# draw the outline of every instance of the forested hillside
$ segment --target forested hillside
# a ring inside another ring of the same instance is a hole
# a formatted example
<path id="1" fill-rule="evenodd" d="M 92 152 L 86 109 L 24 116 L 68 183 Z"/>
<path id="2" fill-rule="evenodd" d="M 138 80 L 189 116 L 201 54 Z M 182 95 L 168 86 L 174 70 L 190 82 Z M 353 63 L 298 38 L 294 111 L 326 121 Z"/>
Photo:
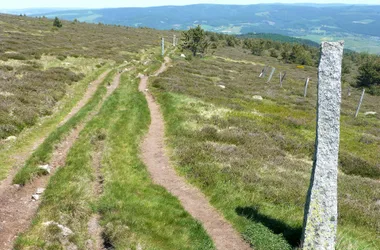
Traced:
<path id="1" fill-rule="evenodd" d="M 77 19 L 86 22 L 112 24 L 139 27 L 149 27 L 157 29 L 172 29 L 185 30 L 189 27 L 200 24 L 206 30 L 230 34 L 263 33 L 273 33 L 308 39 L 318 43 L 322 40 L 331 40 L 342 39 L 346 40 L 346 48 L 358 51 L 368 51 L 374 53 L 380 53 L 380 32 L 378 28 L 380 23 L 380 6 L 348 5 L 289 5 L 279 4 L 235 5 L 205 5 L 171 6 L 144 8 L 126 8 L 83 10 L 73 10 L 60 12 L 46 13 L 45 15 L 52 18 L 56 16 L 69 20 Z"/>

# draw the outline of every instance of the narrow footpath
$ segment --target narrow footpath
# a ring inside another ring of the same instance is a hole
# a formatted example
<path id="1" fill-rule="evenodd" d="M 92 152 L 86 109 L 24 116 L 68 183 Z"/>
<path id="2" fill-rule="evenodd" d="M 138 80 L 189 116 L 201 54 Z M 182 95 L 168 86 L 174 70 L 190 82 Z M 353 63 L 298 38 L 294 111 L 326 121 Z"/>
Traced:
<path id="1" fill-rule="evenodd" d="M 42 176 L 36 179 L 22 187 L 15 185 L 11 185 L 11 182 L 5 183 L 1 185 L 0 191 L 0 250 L 7 250 L 12 249 L 13 244 L 18 234 L 27 230 L 40 204 L 41 200 L 33 200 L 32 195 L 36 193 L 37 189 L 45 189 L 50 178 L 59 167 L 63 167 L 66 162 L 66 158 L 68 153 L 88 121 L 89 121 L 97 114 L 105 100 L 108 98 L 119 85 L 120 81 L 120 72 L 114 78 L 112 84 L 107 87 L 107 93 L 99 104 L 80 125 L 73 129 L 67 137 L 62 142 L 57 145 L 49 164 L 52 168 L 50 175 Z M 81 101 L 73 109 L 71 113 L 63 120 L 67 121 L 81 109 L 93 95 L 109 71 L 106 71 L 97 81 L 93 82 Z"/>
<path id="2" fill-rule="evenodd" d="M 248 243 L 243 240 L 238 233 L 223 217 L 216 209 L 212 207 L 207 199 L 201 191 L 187 183 L 185 179 L 177 174 L 173 167 L 170 166 L 169 159 L 165 152 L 165 145 L 164 140 L 165 132 L 164 121 L 158 105 L 151 94 L 147 91 L 149 76 L 141 76 L 141 81 L 139 86 L 139 90 L 144 93 L 147 100 L 151 116 L 151 124 L 147 135 L 141 147 L 143 161 L 147 167 L 150 173 L 152 178 L 155 183 L 162 186 L 179 199 L 184 208 L 196 219 L 201 222 L 213 241 L 218 250 L 247 250 L 251 249 Z M 164 62 L 159 70 L 153 76 L 157 76 L 167 70 L 170 60 L 167 56 Z"/>

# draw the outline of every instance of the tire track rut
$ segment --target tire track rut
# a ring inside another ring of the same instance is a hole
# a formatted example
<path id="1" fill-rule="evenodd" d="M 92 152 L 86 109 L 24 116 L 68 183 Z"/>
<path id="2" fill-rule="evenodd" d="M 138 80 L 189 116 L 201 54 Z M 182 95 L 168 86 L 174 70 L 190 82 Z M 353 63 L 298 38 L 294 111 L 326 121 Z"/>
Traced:
<path id="1" fill-rule="evenodd" d="M 22 187 L 11 185 L 12 179 L 6 183 L 8 185 L 1 185 L 0 192 L 0 249 L 3 250 L 12 249 L 13 243 L 19 233 L 24 232 L 29 226 L 42 200 L 34 201 L 31 198 L 38 188 L 45 188 L 47 185 L 50 178 L 58 168 L 65 165 L 67 155 L 76 140 L 88 121 L 89 121 L 97 114 L 105 100 L 112 94 L 115 89 L 119 86 L 121 73 L 117 73 L 111 85 L 107 87 L 107 91 L 101 102 L 97 106 L 86 118 L 81 124 L 74 128 L 66 138 L 57 145 L 50 162 L 52 169 L 51 174 L 37 178 L 31 182 Z M 106 76 L 111 71 L 107 71 L 97 80 L 91 84 L 84 97 L 64 120 L 68 121 L 72 117 L 84 106 L 93 95 Z"/>

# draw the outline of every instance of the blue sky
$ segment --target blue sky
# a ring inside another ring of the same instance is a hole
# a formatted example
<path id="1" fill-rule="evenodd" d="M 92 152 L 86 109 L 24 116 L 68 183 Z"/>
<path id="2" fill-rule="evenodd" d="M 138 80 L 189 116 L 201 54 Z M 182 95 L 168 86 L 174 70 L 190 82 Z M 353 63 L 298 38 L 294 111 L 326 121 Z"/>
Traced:
<path id="1" fill-rule="evenodd" d="M 12 0 L 14 1 L 1 0 L 0 9 L 18 9 L 31 8 L 54 7 L 60 7 L 64 8 L 70 7 L 93 8 L 116 7 L 144 7 L 148 6 L 171 5 L 183 5 L 201 3 L 230 4 L 246 4 L 269 3 L 306 3 L 304 2 L 313 3 L 335 3 L 358 4 L 356 3 L 365 4 L 380 4 L 380 0 L 362 0 L 358 2 L 358 0 L 231 0 L 163 0 L 159 1 L 147 0 L 132 1 L 124 0 L 104 0 L 100 1 L 90 0 L 63 0 L 59 1 L 55 0 Z"/>

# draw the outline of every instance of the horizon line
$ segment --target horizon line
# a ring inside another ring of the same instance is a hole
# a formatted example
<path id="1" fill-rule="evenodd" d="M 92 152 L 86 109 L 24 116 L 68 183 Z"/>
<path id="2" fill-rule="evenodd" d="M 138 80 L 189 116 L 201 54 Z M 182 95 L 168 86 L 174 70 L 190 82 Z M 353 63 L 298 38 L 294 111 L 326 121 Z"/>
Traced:
<path id="1" fill-rule="evenodd" d="M 38 7 L 16 8 L 0 8 L 0 10 L 22 10 L 45 9 L 98 9 L 108 9 L 129 8 L 143 8 L 166 7 L 181 7 L 199 5 L 221 5 L 240 6 L 263 5 L 337 5 L 360 6 L 375 6 L 380 5 L 380 3 L 378 4 L 370 4 L 362 3 L 364 4 L 348 3 L 338 3 L 340 2 L 332 3 L 310 3 L 306 2 L 302 3 L 286 3 L 274 2 L 272 3 L 266 3 L 244 4 L 229 4 L 207 3 L 197 3 L 193 4 L 177 5 L 158 5 L 148 6 L 130 7 L 126 6 L 110 7 L 52 7 L 54 6 L 48 7 Z"/>

